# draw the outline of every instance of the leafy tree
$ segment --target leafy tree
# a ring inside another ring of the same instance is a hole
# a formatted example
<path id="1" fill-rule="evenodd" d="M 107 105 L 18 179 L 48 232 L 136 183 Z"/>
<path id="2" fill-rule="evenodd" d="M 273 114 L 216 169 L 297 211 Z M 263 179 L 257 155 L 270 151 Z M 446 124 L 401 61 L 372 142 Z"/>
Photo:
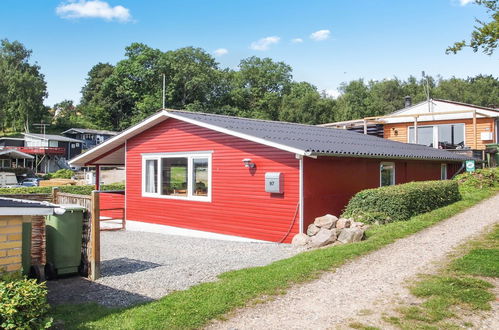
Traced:
<path id="1" fill-rule="evenodd" d="M 471 47 L 475 53 L 476 52 L 481 49 L 483 53 L 491 56 L 498 45 L 499 35 L 499 0 L 475 0 L 475 4 L 485 7 L 488 13 L 491 13 L 491 22 L 485 22 L 478 19 L 474 19 L 477 24 L 472 32 L 469 43 L 464 40 L 454 43 L 454 45 L 447 48 L 446 55 L 451 53 L 455 54 L 460 51 L 465 47 Z"/>
<path id="2" fill-rule="evenodd" d="M 166 75 L 167 86 L 168 104 L 172 107 L 181 109 L 185 108 L 190 104 L 196 103 L 202 108 L 208 108 L 216 94 L 215 92 L 217 83 L 219 78 L 219 70 L 218 65 L 213 57 L 200 48 L 188 47 L 166 52 L 162 57 L 161 65 Z"/>
<path id="3" fill-rule="evenodd" d="M 321 96 L 316 87 L 306 82 L 302 82 L 298 83 L 294 82 L 290 84 L 290 92 L 283 96 L 279 114 L 279 120 L 291 122 L 310 124 L 318 124 L 333 121 L 333 110 L 336 102 L 332 99 Z"/>
<path id="4" fill-rule="evenodd" d="M 242 115 L 257 118 L 277 120 L 279 116 L 278 111 L 282 97 L 289 91 L 289 87 L 292 80 L 291 67 L 283 62 L 275 62 L 268 58 L 259 58 L 255 56 L 242 60 L 239 65 L 239 71 L 235 72 L 233 76 L 233 83 L 234 87 L 230 92 L 233 106 L 242 110 Z"/>
<path id="5" fill-rule="evenodd" d="M 47 114 L 47 109 L 43 104 L 43 100 L 47 97 L 46 84 L 44 77 L 40 72 L 40 68 L 36 63 L 31 65 L 30 60 L 32 51 L 25 48 L 24 45 L 17 41 L 11 42 L 6 39 L 0 40 L 0 122 L 3 132 L 6 128 L 10 128 L 15 131 L 24 130 L 29 131 L 30 125 L 35 122 L 43 119 Z"/>

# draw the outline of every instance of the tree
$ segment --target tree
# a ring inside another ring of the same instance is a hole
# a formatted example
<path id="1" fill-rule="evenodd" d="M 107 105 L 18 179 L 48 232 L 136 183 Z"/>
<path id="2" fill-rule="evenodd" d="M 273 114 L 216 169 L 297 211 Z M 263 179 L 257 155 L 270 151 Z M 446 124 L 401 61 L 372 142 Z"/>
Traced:
<path id="1" fill-rule="evenodd" d="M 333 121 L 333 112 L 335 101 L 329 98 L 325 98 L 318 92 L 316 87 L 306 82 L 292 82 L 290 85 L 290 92 L 283 96 L 279 112 L 279 120 L 291 122 L 310 124 L 318 124 Z"/>
<path id="2" fill-rule="evenodd" d="M 54 105 L 52 109 L 53 113 L 53 122 L 58 129 L 67 129 L 73 127 L 77 127 L 82 126 L 84 127 L 91 126 L 86 123 L 78 112 L 78 108 L 74 105 L 72 100 L 64 100 Z"/>
<path id="3" fill-rule="evenodd" d="M 454 45 L 447 48 L 446 55 L 451 53 L 455 54 L 460 51 L 465 47 L 471 47 L 475 53 L 476 52 L 481 49 L 483 53 L 491 56 L 498 45 L 499 35 L 499 0 L 475 0 L 475 4 L 485 7 L 488 13 L 491 13 L 491 22 L 485 22 L 475 18 L 477 25 L 473 31 L 472 31 L 469 43 L 464 40 L 454 43 Z"/>
<path id="4" fill-rule="evenodd" d="M 10 42 L 6 39 L 0 41 L 0 122 L 3 132 L 6 128 L 10 128 L 14 131 L 24 130 L 29 131 L 30 125 L 35 122 L 43 119 L 47 114 L 47 109 L 43 104 L 43 100 L 47 97 L 46 84 L 44 77 L 40 72 L 40 68 L 36 63 L 31 65 L 30 60 L 32 51 L 27 49 L 18 41 Z"/>

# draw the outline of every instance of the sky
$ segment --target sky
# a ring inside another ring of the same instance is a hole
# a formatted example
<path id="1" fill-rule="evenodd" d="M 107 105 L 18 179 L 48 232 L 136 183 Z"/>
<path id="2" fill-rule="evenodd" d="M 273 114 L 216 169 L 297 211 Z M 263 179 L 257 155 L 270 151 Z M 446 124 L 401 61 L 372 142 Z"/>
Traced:
<path id="1" fill-rule="evenodd" d="M 52 105 L 65 99 L 79 101 L 88 71 L 99 62 L 115 63 L 124 58 L 124 48 L 135 41 L 166 51 L 188 46 L 200 47 L 213 55 L 221 67 L 236 69 L 241 59 L 251 56 L 268 57 L 292 65 L 294 81 L 307 81 L 335 97 L 341 83 L 361 78 L 378 80 L 396 77 L 406 79 L 409 75 L 420 76 L 423 70 L 429 75 L 449 78 L 453 76 L 463 78 L 480 74 L 499 76 L 498 54 L 490 56 L 466 50 L 454 55 L 445 55 L 446 47 L 461 39 L 468 39 L 475 23 L 474 18 L 487 18 L 486 11 L 468 0 L 359 0 L 355 1 L 319 0 L 141 0 L 0 0 L 0 39 L 18 40 L 33 51 L 32 60 L 39 64 L 48 84 L 48 97 L 44 104 Z"/>

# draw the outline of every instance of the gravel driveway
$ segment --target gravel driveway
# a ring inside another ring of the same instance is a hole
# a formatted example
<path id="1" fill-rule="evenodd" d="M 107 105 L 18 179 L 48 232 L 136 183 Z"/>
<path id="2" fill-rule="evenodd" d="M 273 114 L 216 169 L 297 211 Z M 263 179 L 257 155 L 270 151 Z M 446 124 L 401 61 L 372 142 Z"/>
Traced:
<path id="1" fill-rule="evenodd" d="M 430 272 L 435 267 L 434 263 L 443 259 L 456 247 L 482 231 L 488 226 L 499 222 L 499 194 L 449 219 L 411 236 L 397 241 L 379 250 L 354 260 L 337 269 L 337 272 L 327 272 L 317 280 L 290 289 L 287 294 L 280 296 L 269 302 L 235 312 L 228 321 L 216 321 L 207 328 L 222 329 L 324 329 L 347 328 L 352 319 L 368 310 L 379 312 L 393 310 L 394 301 L 409 294 L 404 284 L 406 280 L 414 278 L 417 274 Z"/>
<path id="2" fill-rule="evenodd" d="M 95 282 L 77 277 L 48 282 L 49 292 L 49 302 L 53 304 L 66 303 L 96 302 L 109 306 L 125 306 L 157 299 L 177 290 L 182 290 L 198 283 L 217 280 L 217 275 L 227 271 L 256 266 L 261 266 L 292 256 L 302 250 L 287 244 L 235 242 L 131 231 L 118 231 L 116 232 L 101 232 L 101 278 Z"/>

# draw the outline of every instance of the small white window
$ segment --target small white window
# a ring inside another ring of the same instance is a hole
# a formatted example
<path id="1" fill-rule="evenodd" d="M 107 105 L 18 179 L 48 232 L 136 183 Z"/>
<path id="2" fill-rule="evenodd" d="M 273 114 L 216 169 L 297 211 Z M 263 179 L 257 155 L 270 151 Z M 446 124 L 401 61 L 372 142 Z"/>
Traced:
<path id="1" fill-rule="evenodd" d="M 211 152 L 194 152 L 190 153 L 169 153 L 147 154 L 143 154 L 143 168 L 142 172 L 143 184 L 142 195 L 148 197 L 168 198 L 181 199 L 204 201 L 211 201 Z"/>
<path id="2" fill-rule="evenodd" d="M 448 179 L 447 168 L 447 164 L 441 164 L 441 180 L 446 180 Z"/>
<path id="3" fill-rule="evenodd" d="M 80 143 L 76 143 L 76 145 L 75 143 L 76 147 L 80 147 Z"/>
<path id="4" fill-rule="evenodd" d="M 380 186 L 386 186 L 395 185 L 395 163 L 391 162 L 382 162 L 380 165 Z"/>

